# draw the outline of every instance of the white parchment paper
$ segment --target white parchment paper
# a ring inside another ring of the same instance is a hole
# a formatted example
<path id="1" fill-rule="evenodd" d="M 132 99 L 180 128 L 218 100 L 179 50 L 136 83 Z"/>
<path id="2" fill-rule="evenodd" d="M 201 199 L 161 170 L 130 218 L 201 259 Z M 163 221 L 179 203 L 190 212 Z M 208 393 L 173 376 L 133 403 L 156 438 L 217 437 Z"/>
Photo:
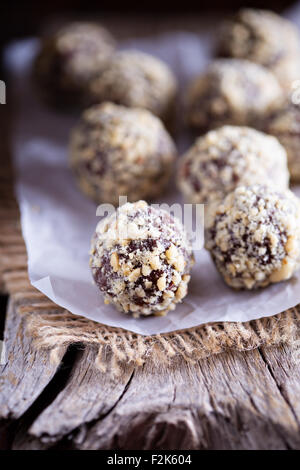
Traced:
<path id="1" fill-rule="evenodd" d="M 18 177 L 16 186 L 17 196 L 20 204 L 22 229 L 28 252 L 29 277 L 34 286 L 59 305 L 74 313 L 108 325 L 120 327 L 146 335 L 187 328 L 212 321 L 246 321 L 276 314 L 295 305 L 300 302 L 300 277 L 299 273 L 290 281 L 253 292 L 235 292 L 224 284 L 205 250 L 196 253 L 196 264 L 193 270 L 188 295 L 182 304 L 167 316 L 135 319 L 118 312 L 112 307 L 104 305 L 101 294 L 93 283 L 89 267 L 89 249 L 91 237 L 97 223 L 96 205 L 79 192 L 67 164 L 67 148 L 70 129 L 79 117 L 55 112 L 46 108 L 39 100 L 32 87 L 30 77 L 31 64 L 38 45 L 37 40 L 26 40 L 10 45 L 6 52 L 6 62 L 12 76 L 13 93 L 18 104 L 17 119 L 13 137 L 14 159 Z M 169 63 L 179 79 L 182 88 L 188 80 L 205 66 L 210 56 L 210 38 L 183 33 L 171 33 L 163 36 L 142 40 L 134 40 L 121 44 L 122 48 L 133 47 L 153 54 Z M 177 141 L 180 151 L 185 150 L 192 142 L 187 135 L 182 134 Z M 170 192 L 162 202 L 171 200 L 179 196 Z"/>

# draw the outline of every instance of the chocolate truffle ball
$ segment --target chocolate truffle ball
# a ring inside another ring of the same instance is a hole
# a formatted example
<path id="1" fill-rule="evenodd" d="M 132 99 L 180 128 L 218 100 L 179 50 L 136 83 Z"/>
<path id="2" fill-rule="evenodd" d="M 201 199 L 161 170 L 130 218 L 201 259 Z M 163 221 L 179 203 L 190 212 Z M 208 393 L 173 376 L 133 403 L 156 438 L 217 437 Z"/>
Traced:
<path id="1" fill-rule="evenodd" d="M 252 127 L 259 127 L 261 119 L 283 101 L 283 92 L 276 79 L 268 70 L 256 64 L 246 61 L 231 59 L 213 61 L 206 71 L 192 82 L 187 93 L 188 121 L 190 125 L 203 131 L 228 124 L 239 125 L 248 125 Z"/>
<path id="2" fill-rule="evenodd" d="M 266 186 L 255 185 L 247 187 L 240 186 L 227 196 L 211 215 L 206 232 L 206 247 L 210 252 L 217 268 L 228 285 L 237 289 L 252 289 L 262 287 L 291 278 L 299 266 L 300 252 L 300 208 L 299 199 L 289 190 L 281 192 Z"/>
<path id="3" fill-rule="evenodd" d="M 91 81 L 90 85 L 91 101 L 97 103 L 104 101 L 109 101 L 129 107 L 138 107 L 147 109 L 165 121 L 169 120 L 174 107 L 174 100 L 176 92 L 176 80 L 173 74 L 166 64 L 152 56 L 141 52 L 129 50 L 120 52 L 116 54 L 112 57 L 104 71 L 97 77 Z"/>
<path id="4" fill-rule="evenodd" d="M 242 59 L 246 59 L 264 66 L 274 73 L 284 88 L 289 88 L 293 80 L 300 78 L 300 44 L 299 33 L 295 25 L 285 19 L 270 11 L 247 9 L 242 9 L 236 15 L 224 22 L 221 28 L 219 37 L 218 52 L 220 56 Z"/>
<path id="5" fill-rule="evenodd" d="M 288 159 L 288 165 L 292 182 L 300 182 L 300 109 L 299 105 L 294 105 L 290 103 L 284 106 L 266 121 L 265 131 L 277 137 L 286 150 Z"/>
<path id="6" fill-rule="evenodd" d="M 90 108 L 83 113 L 81 120 L 71 134 L 70 149 L 70 162 L 82 191 L 98 203 L 103 202 L 118 204 L 119 195 L 127 196 L 129 201 L 135 201 L 144 198 L 153 198 L 160 194 L 166 186 L 173 166 L 176 150 L 172 140 L 159 119 L 146 110 L 131 108 L 127 108 L 110 103 L 104 103 Z"/>
<path id="7" fill-rule="evenodd" d="M 195 143 L 180 160 L 178 176 L 179 186 L 187 202 L 208 204 L 218 201 L 222 201 L 226 195 L 240 185 L 248 185 L 256 183 L 274 184 L 279 189 L 287 190 L 289 181 L 289 173 L 287 167 L 287 159 L 285 151 L 276 138 L 247 127 L 225 126 L 211 131 L 197 139 Z"/>
<path id="8" fill-rule="evenodd" d="M 45 98 L 53 104 L 64 106 L 82 106 L 88 102 L 88 84 L 92 77 L 103 69 L 107 60 L 114 51 L 114 40 L 107 30 L 97 24 L 81 22 L 76 22 L 66 25 L 55 33 L 52 37 L 45 39 L 36 60 L 34 71 L 35 77 Z"/>
<path id="9" fill-rule="evenodd" d="M 93 276 L 96 284 L 104 295 L 105 304 L 112 303 L 119 311 L 136 316 L 147 316 L 153 314 L 161 316 L 174 309 L 177 303 L 181 302 L 187 293 L 187 288 L 190 277 L 189 273 L 193 262 L 193 257 L 190 243 L 181 223 L 164 210 L 152 207 L 142 200 L 135 203 L 127 203 L 119 208 L 116 212 L 99 222 L 92 240 L 90 264 Z"/>

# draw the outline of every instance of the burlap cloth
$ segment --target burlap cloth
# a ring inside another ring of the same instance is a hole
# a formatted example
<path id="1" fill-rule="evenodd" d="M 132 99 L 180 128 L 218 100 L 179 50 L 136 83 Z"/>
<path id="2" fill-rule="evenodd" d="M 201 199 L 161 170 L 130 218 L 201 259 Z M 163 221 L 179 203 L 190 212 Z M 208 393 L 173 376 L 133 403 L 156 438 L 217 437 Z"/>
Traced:
<path id="1" fill-rule="evenodd" d="M 34 348 L 47 348 L 54 359 L 61 347 L 75 344 L 84 345 L 93 345 L 98 348 L 97 365 L 105 370 L 108 355 L 116 366 L 120 362 L 134 362 L 141 366 L 149 356 L 155 361 L 170 361 L 179 356 L 192 363 L 204 357 L 230 349 L 245 351 L 264 345 L 277 345 L 283 343 L 299 343 L 300 306 L 274 316 L 244 323 L 229 322 L 208 324 L 182 331 L 145 337 L 119 328 L 109 327 L 75 315 L 56 305 L 31 286 L 28 277 L 26 251 L 20 228 L 18 207 L 13 192 L 13 177 L 10 165 L 2 163 L 0 171 L 0 287 L 1 291 L 9 294 L 18 314 L 22 316 L 23 327 L 32 339 Z"/>

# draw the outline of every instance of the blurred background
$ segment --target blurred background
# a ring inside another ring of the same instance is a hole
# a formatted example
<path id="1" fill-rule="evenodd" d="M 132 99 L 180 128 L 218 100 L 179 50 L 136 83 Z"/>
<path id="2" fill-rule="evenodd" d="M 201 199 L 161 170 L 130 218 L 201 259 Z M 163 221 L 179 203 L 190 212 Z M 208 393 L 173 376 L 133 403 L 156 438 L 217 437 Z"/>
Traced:
<path id="1" fill-rule="evenodd" d="M 296 2 L 285 0 L 266 0 L 263 5 L 259 0 L 255 0 L 248 2 L 237 0 L 202 0 L 198 2 L 191 0 L 185 0 L 181 2 L 166 0 L 153 0 L 146 2 L 138 0 L 45 0 L 41 1 L 33 0 L 22 1 L 10 0 L 2 0 L 0 8 L 1 21 L 0 36 L 0 79 L 6 79 L 1 58 L 4 45 L 14 39 L 45 34 L 47 30 L 60 22 L 72 19 L 93 19 L 108 27 L 117 39 L 126 38 L 130 36 L 145 36 L 170 30 L 183 30 L 196 32 L 208 28 L 218 20 L 241 7 L 252 7 L 270 9 L 280 13 Z"/>
<path id="2" fill-rule="evenodd" d="M 126 21 L 126 16 L 136 17 L 138 27 L 140 23 L 147 25 L 148 18 L 153 18 L 160 22 L 177 16 L 183 30 L 185 19 L 189 16 L 201 18 L 205 15 L 210 16 L 216 15 L 221 16 L 240 7 L 251 7 L 271 9 L 280 12 L 291 5 L 294 1 L 280 0 L 268 0 L 263 3 L 258 0 L 248 2 L 237 0 L 202 0 L 195 3 L 195 0 L 173 1 L 153 0 L 146 2 L 139 0 L 100 0 L 96 1 L 90 0 L 45 0 L 41 1 L 31 0 L 23 1 L 9 0 L 2 0 L 0 9 L 1 17 L 0 42 L 1 46 L 12 38 L 28 36 L 37 34 L 45 22 L 56 17 L 74 15 L 79 17 L 95 15 L 104 20 L 115 17 Z"/>

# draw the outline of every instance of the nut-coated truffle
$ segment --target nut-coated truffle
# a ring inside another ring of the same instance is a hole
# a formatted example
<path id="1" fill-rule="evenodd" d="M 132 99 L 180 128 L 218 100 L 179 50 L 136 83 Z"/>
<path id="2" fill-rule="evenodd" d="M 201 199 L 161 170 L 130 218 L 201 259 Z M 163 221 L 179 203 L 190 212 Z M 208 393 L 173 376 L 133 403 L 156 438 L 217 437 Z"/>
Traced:
<path id="1" fill-rule="evenodd" d="M 136 316 L 147 316 L 153 314 L 161 316 L 174 309 L 176 305 L 186 296 L 188 283 L 190 279 L 190 270 L 193 263 L 193 256 L 190 243 L 181 222 L 162 209 L 152 207 L 142 200 L 135 203 L 127 203 L 119 208 L 116 212 L 99 222 L 92 240 L 90 263 L 92 274 L 96 284 L 104 295 L 105 303 L 114 305 L 119 311 Z"/>
<path id="2" fill-rule="evenodd" d="M 240 185 L 248 185 L 258 183 L 275 185 L 279 189 L 284 190 L 288 188 L 289 178 L 286 153 L 284 149 L 277 139 L 261 132 L 247 127 L 225 126 L 211 131 L 197 139 L 195 143 L 180 160 L 178 175 L 179 186 L 187 202 L 207 204 L 218 201 L 222 201 L 226 195 Z"/>
<path id="3" fill-rule="evenodd" d="M 287 152 L 288 164 L 292 182 L 300 182 L 300 107 L 296 104 L 288 103 L 266 120 L 265 131 L 277 137 Z"/>
<path id="4" fill-rule="evenodd" d="M 193 81 L 187 91 L 187 121 L 191 126 L 203 131 L 229 124 L 234 125 L 243 125 L 258 128 L 262 119 L 283 101 L 283 92 L 274 75 L 262 66 L 244 60 L 230 59 L 221 59 L 211 63 L 205 72 Z"/>
<path id="5" fill-rule="evenodd" d="M 69 106 L 74 107 L 83 106 L 88 103 L 88 84 L 91 79 L 102 70 L 106 62 L 114 51 L 114 41 L 108 30 L 95 23 L 75 22 L 66 25 L 57 31 L 53 36 L 46 38 L 43 42 L 34 66 L 34 76 L 45 99 L 52 104 L 62 107 Z"/>
<path id="6" fill-rule="evenodd" d="M 110 103 L 104 103 L 87 109 L 83 114 L 79 123 L 71 133 L 70 148 L 70 163 L 82 191 L 97 203 L 105 202 L 117 204 L 120 196 L 127 196 L 129 201 L 136 201 L 140 199 L 150 199 L 159 195 L 164 189 L 169 179 L 173 166 L 176 150 L 173 141 L 159 119 L 146 110 L 136 108 L 127 108 Z"/>
<path id="7" fill-rule="evenodd" d="M 160 60 L 148 54 L 132 50 L 128 50 L 119 52 L 112 56 L 104 71 L 91 81 L 90 86 L 90 100 L 94 103 L 99 103 L 105 101 L 110 101 L 122 105 L 130 107 L 138 107 L 147 109 L 159 117 L 164 121 L 170 121 L 172 112 L 174 111 L 174 103 L 177 86 L 175 76 L 166 64 Z"/>
<path id="8" fill-rule="evenodd" d="M 210 252 L 217 268 L 229 286 L 239 289 L 252 289 L 266 286 L 270 284 L 290 279 L 299 267 L 300 253 L 300 208 L 299 199 L 289 190 L 281 192 L 266 186 L 255 185 L 250 187 L 240 186 L 227 196 L 223 202 L 210 213 L 210 218 L 206 232 L 206 247 Z"/>
<path id="9" fill-rule="evenodd" d="M 220 30 L 218 45 L 218 55 L 225 57 L 229 57 L 241 59 L 246 59 L 264 66 L 274 73 L 282 86 L 288 90 L 292 82 L 300 77 L 300 44 L 299 33 L 296 26 L 291 22 L 273 12 L 264 10 L 242 9 L 235 15 L 224 22 Z"/>

